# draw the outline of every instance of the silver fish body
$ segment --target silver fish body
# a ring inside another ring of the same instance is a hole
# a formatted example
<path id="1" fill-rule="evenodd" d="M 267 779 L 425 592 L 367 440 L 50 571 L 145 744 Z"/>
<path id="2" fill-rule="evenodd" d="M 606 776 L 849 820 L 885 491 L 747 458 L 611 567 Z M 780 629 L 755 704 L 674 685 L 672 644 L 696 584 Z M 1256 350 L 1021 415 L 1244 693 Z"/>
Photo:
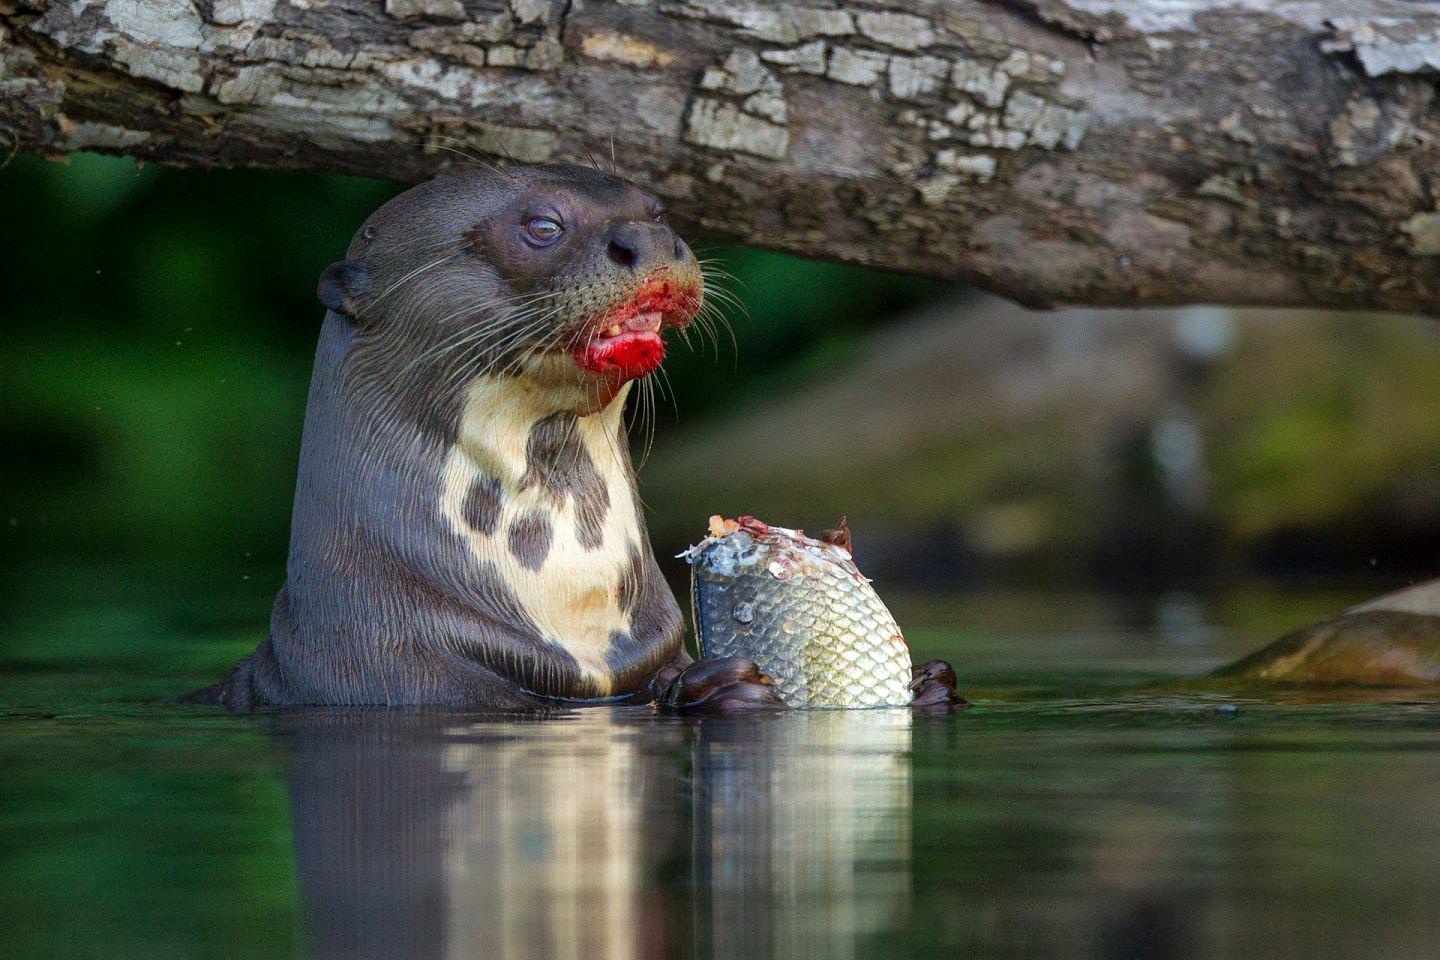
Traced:
<path id="1" fill-rule="evenodd" d="M 844 548 L 793 531 L 746 520 L 726 531 L 709 537 L 683 555 L 692 568 L 692 602 L 700 652 L 703 659 L 738 655 L 750 658 L 773 680 L 787 704 L 793 707 L 854 708 L 908 705 L 912 699 L 910 651 L 894 618 Z"/>

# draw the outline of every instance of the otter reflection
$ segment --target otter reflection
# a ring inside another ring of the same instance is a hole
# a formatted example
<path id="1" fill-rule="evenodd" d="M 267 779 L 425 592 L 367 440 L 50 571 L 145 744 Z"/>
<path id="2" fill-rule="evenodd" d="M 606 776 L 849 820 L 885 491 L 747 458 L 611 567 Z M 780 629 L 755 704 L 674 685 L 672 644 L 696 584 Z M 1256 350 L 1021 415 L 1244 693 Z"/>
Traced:
<path id="1" fill-rule="evenodd" d="M 695 954 L 720 957 L 768 955 L 844 957 L 854 955 L 865 938 L 900 921 L 910 902 L 910 714 L 906 711 L 826 713 L 704 721 L 655 720 L 647 710 L 590 710 L 527 723 L 414 713 L 363 712 L 280 715 L 270 721 L 290 745 L 293 828 L 307 942 L 314 957 L 636 958 Z"/>

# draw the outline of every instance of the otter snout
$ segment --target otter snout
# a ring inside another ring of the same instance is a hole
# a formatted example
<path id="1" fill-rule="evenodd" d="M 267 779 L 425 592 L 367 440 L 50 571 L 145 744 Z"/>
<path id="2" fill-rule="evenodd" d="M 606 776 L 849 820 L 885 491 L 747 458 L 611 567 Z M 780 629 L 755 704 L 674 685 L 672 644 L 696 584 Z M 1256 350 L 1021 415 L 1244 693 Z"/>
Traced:
<path id="1" fill-rule="evenodd" d="M 686 244 L 665 224 L 657 222 L 630 222 L 612 223 L 603 236 L 606 255 L 612 262 L 633 273 L 640 274 L 663 268 L 672 268 L 695 259 Z"/>
<path id="2" fill-rule="evenodd" d="M 660 334 L 665 328 L 686 326 L 698 313 L 703 297 L 703 279 L 696 256 L 668 225 L 656 219 L 614 219 L 598 225 L 577 251 L 577 269 L 571 281 L 569 299 L 575 315 L 583 318 L 577 332 L 574 358 L 581 369 L 618 383 L 647 375 L 662 363 L 666 348 Z"/>
<path id="3" fill-rule="evenodd" d="M 607 225 L 601 236 L 610 279 L 592 283 L 591 288 L 607 306 L 594 313 L 582 329 L 579 347 L 573 355 L 580 369 L 618 383 L 650 374 L 660 365 L 666 352 L 661 329 L 686 326 L 697 314 L 703 294 L 703 282 L 695 256 L 670 228 L 659 222 L 626 221 Z"/>

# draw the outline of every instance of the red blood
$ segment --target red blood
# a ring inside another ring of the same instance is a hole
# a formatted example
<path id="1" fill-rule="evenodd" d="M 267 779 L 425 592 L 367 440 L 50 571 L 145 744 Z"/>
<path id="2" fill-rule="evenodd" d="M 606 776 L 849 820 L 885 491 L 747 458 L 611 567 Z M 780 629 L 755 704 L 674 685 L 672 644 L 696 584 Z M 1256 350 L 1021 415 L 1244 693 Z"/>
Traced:
<path id="1" fill-rule="evenodd" d="M 574 352 L 575 363 L 584 370 L 607 377 L 618 389 L 618 384 L 648 375 L 660 365 L 665 356 L 665 343 L 656 331 L 627 329 L 616 337 L 590 336 L 585 346 Z M 593 322 L 592 330 L 603 331 L 617 325 L 624 329 L 632 320 L 645 314 L 658 313 L 662 315 L 662 327 L 682 327 L 692 320 L 699 307 L 699 291 L 695 286 L 678 282 L 671 277 L 662 275 L 643 282 L 630 298 L 608 310 Z"/>
<path id="2" fill-rule="evenodd" d="M 622 381 L 643 377 L 658 367 L 664 359 L 665 343 L 657 333 L 633 332 L 596 342 L 577 352 L 576 361 L 582 368 L 593 373 L 612 375 Z"/>
<path id="3" fill-rule="evenodd" d="M 741 528 L 758 535 L 765 535 L 769 533 L 768 525 L 761 521 L 750 515 L 742 515 L 737 521 Z"/>

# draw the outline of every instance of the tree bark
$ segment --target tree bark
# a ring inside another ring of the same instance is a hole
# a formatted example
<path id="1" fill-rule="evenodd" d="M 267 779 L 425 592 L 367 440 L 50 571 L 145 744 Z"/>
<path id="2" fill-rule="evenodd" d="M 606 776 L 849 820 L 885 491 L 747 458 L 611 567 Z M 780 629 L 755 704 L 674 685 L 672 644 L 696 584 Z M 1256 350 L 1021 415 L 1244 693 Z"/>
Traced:
<path id="1" fill-rule="evenodd" d="M 0 136 L 18 150 L 54 156 L 82 148 L 186 165 L 334 171 L 410 181 L 481 156 L 528 161 L 597 159 L 662 194 L 682 224 L 741 242 L 969 282 L 1033 305 L 1210 302 L 1358 307 L 1440 314 L 1440 114 L 1435 105 L 1440 29 L 1437 7 L 1398 0 L 885 0 L 807 0 L 808 4 L 694 0 L 0 0 Z"/>

